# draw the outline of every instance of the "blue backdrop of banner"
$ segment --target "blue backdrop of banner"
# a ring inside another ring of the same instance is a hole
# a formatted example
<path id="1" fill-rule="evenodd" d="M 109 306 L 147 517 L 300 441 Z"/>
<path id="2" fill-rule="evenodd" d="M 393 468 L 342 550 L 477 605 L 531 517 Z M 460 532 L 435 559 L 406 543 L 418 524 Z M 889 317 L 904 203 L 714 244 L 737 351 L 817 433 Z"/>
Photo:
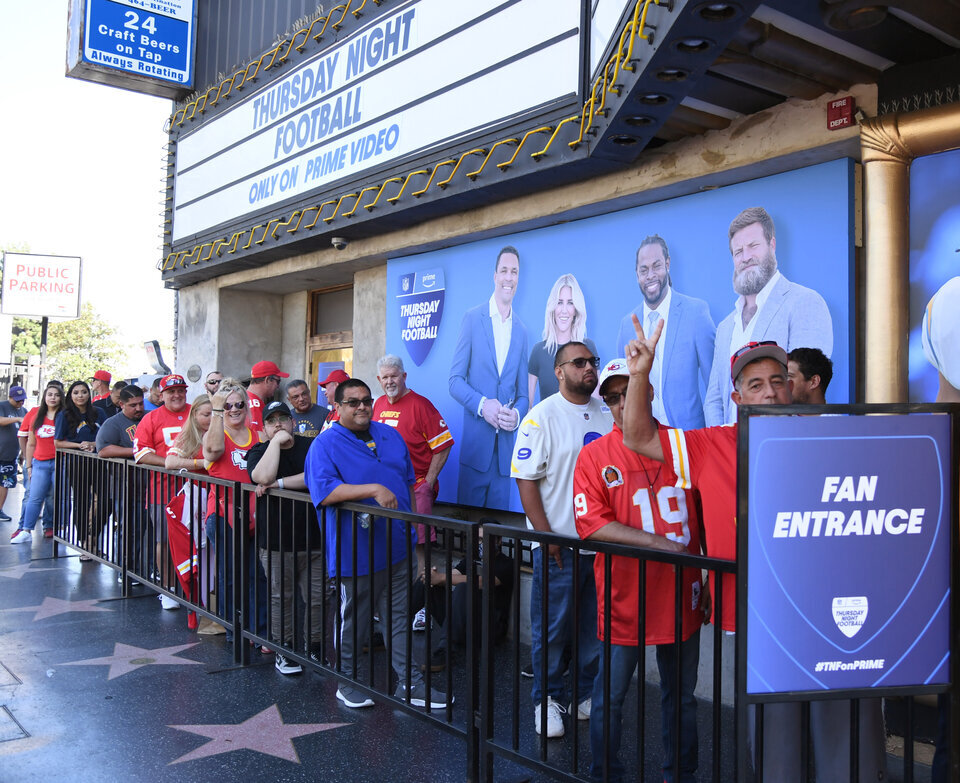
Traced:
<path id="1" fill-rule="evenodd" d="M 929 300 L 947 280 L 960 274 L 960 190 L 957 185 L 960 180 L 960 149 L 914 159 L 910 171 L 910 312 L 909 360 L 909 396 L 911 402 L 933 402 L 938 394 L 938 374 L 925 357 L 921 342 L 921 322 Z"/>
<path id="2" fill-rule="evenodd" d="M 458 479 L 465 417 L 475 427 L 476 410 L 468 410 L 450 394 L 451 371 L 459 365 L 454 356 L 461 332 L 477 329 L 476 313 L 465 319 L 470 308 L 485 307 L 492 293 L 495 263 L 501 247 L 513 245 L 519 253 L 519 279 L 512 303 L 514 316 L 524 325 L 527 354 L 520 358 L 524 366 L 542 339 L 548 317 L 552 317 L 551 291 L 561 274 L 573 274 L 582 293 L 587 334 L 604 362 L 616 357 L 622 320 L 644 301 L 635 270 L 638 247 L 646 236 L 657 234 L 668 244 L 673 301 L 710 316 L 712 326 L 670 315 L 665 342 L 685 368 L 685 378 L 676 382 L 669 367 L 664 375 L 664 398 L 669 407 L 682 408 L 688 421 L 670 422 L 678 426 L 701 426 L 707 382 L 718 344 L 720 376 L 728 376 L 730 331 L 716 343 L 713 330 L 734 311 L 733 268 L 728 235 L 729 222 L 745 207 L 763 206 L 774 220 L 777 268 L 786 280 L 814 290 L 825 302 L 828 317 L 804 318 L 785 304 L 768 310 L 795 331 L 798 323 L 829 338 L 835 374 L 828 391 L 828 403 L 852 401 L 851 342 L 853 231 L 853 163 L 839 160 L 718 189 L 612 213 L 387 261 L 386 350 L 405 359 L 409 387 L 431 399 L 449 424 L 456 445 L 440 477 L 440 502 L 458 502 Z M 532 399 L 528 389 L 501 388 L 503 405 L 511 400 L 524 411 L 539 400 L 541 384 L 535 380 Z M 516 487 L 511 486 L 509 510 L 521 511 Z M 364 379 L 379 393 L 375 378 Z M 498 470 L 498 459 L 491 459 L 491 470 Z M 753 339 L 770 339 L 769 333 Z"/>
<path id="3" fill-rule="evenodd" d="M 752 417 L 749 426 L 749 489 L 747 631 L 747 693 L 755 694 L 941 684 L 949 681 L 950 507 L 950 417 L 941 413 L 875 417 Z"/>

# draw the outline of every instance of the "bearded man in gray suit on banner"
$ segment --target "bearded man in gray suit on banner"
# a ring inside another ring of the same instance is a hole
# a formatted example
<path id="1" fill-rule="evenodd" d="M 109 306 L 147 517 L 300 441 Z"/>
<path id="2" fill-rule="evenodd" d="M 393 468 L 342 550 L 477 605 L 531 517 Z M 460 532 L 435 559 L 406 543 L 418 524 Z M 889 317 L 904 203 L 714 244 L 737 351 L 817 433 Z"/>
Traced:
<path id="1" fill-rule="evenodd" d="M 772 219 L 762 206 L 744 209 L 729 226 L 729 245 L 734 267 L 733 286 L 739 297 L 732 312 L 717 327 L 711 373 L 704 406 L 707 426 L 734 423 L 737 417 L 736 405 L 731 398 L 730 357 L 742 346 L 751 341 L 773 340 L 788 352 L 796 348 L 818 348 L 828 357 L 832 355 L 833 339 L 832 319 L 824 298 L 816 291 L 787 280 L 777 269 L 775 227 Z"/>

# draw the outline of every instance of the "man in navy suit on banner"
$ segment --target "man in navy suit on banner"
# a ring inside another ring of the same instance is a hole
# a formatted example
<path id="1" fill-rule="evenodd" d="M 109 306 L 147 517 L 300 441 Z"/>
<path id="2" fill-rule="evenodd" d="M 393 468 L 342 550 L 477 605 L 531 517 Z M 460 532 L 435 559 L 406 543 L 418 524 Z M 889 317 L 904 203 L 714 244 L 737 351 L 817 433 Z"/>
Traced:
<path id="1" fill-rule="evenodd" d="M 505 246 L 498 254 L 494 277 L 494 292 L 488 301 L 467 311 L 463 319 L 454 354 L 449 381 L 450 394 L 464 409 L 460 456 L 458 498 L 460 503 L 481 507 L 508 509 L 511 489 L 510 464 L 518 425 L 528 409 L 527 382 L 528 347 L 526 329 L 511 306 L 519 280 L 519 253 L 513 246 Z"/>
<path id="2" fill-rule="evenodd" d="M 833 339 L 832 318 L 824 298 L 817 291 L 789 281 L 778 271 L 774 222 L 763 207 L 754 207 L 743 210 L 729 226 L 729 246 L 734 265 L 733 285 L 738 297 L 733 311 L 718 325 L 711 372 L 705 403 L 706 426 L 712 426 L 733 423 L 737 420 L 736 405 L 731 399 L 732 383 L 729 370 L 731 356 L 742 346 L 752 341 L 774 341 L 788 353 L 796 348 L 819 348 L 828 358 L 832 355 Z"/>
<path id="3" fill-rule="evenodd" d="M 701 385 L 705 390 L 709 378 L 714 348 L 715 327 L 706 302 L 681 294 L 673 289 L 670 274 L 671 259 L 665 240 L 657 234 L 644 238 L 637 252 L 636 261 L 636 274 L 643 301 L 622 319 L 617 338 L 617 356 L 623 356 L 625 347 L 635 334 L 631 318 L 635 314 L 641 322 L 646 333 L 650 333 L 660 320 L 666 321 L 660 338 L 663 348 L 656 358 L 649 380 L 654 387 L 653 416 L 664 425 L 689 429 L 705 426 Z"/>

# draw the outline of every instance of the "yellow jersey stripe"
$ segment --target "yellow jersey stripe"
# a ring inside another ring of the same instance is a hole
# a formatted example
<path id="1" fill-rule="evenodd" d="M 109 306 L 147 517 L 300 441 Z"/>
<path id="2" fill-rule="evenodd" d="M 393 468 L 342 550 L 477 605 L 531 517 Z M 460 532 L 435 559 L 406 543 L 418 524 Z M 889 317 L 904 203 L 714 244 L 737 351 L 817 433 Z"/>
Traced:
<path id="1" fill-rule="evenodd" d="M 674 470 L 678 478 L 676 486 L 683 489 L 691 489 L 692 487 L 688 470 L 689 462 L 683 430 L 677 429 L 671 429 L 668 434 L 672 440 L 673 462 Z"/>
<path id="2" fill-rule="evenodd" d="M 430 448 L 434 450 L 446 443 L 452 440 L 452 436 L 449 431 L 444 431 L 432 439 L 427 441 Z"/>

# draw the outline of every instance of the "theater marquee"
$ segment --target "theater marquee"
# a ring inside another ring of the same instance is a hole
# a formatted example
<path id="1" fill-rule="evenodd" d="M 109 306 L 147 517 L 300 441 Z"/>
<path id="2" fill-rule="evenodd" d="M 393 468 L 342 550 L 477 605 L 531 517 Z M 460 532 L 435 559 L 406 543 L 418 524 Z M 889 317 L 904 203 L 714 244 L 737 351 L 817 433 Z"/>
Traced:
<path id="1" fill-rule="evenodd" d="M 574 101 L 578 97 L 581 62 L 581 3 L 540 0 L 506 4 L 493 0 L 452 3 L 445 0 L 415 0 L 377 18 L 234 104 L 222 113 L 178 136 L 174 182 L 173 245 L 247 219 L 252 214 L 301 201 L 333 185 L 428 155 L 451 144 L 461 145 L 506 123 L 535 115 L 563 100 Z"/>

